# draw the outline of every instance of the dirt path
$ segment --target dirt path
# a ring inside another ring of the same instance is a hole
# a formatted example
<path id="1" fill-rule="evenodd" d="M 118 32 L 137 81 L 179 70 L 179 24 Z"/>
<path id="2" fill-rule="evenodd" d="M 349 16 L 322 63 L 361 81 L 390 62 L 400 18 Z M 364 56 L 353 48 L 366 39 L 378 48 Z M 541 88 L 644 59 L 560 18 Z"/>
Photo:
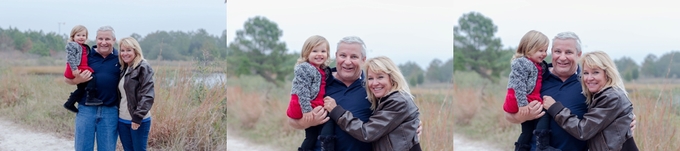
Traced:
<path id="1" fill-rule="evenodd" d="M 62 138 L 59 138 L 52 135 L 33 131 L 22 127 L 15 123 L 4 119 L 0 119 L 0 151 L 31 151 L 35 150 L 66 151 L 74 150 L 74 141 Z M 243 150 L 256 151 L 278 151 L 275 148 L 268 146 L 253 143 L 243 138 L 227 133 L 227 151 L 239 151 Z M 501 150 L 486 142 L 482 142 L 470 140 L 461 135 L 454 135 L 454 150 L 457 151 L 502 151 Z"/>
<path id="2" fill-rule="evenodd" d="M 25 128 L 17 124 L 5 119 L 0 119 L 0 151 L 34 151 L 32 150 L 41 151 L 47 150 L 54 151 L 70 151 L 74 150 L 74 142 L 75 141 L 56 137 L 52 135 L 33 131 Z"/>
<path id="3" fill-rule="evenodd" d="M 236 136 L 227 132 L 227 151 L 242 151 L 246 150 L 251 151 L 278 151 L 281 149 L 274 149 L 273 147 L 267 146 L 260 144 L 256 144 L 249 141 L 241 137 Z"/>
<path id="4" fill-rule="evenodd" d="M 459 134 L 454 134 L 454 151 L 502 151 L 502 150 L 495 147 L 495 145 L 489 144 L 491 143 L 476 141 L 470 140 Z"/>

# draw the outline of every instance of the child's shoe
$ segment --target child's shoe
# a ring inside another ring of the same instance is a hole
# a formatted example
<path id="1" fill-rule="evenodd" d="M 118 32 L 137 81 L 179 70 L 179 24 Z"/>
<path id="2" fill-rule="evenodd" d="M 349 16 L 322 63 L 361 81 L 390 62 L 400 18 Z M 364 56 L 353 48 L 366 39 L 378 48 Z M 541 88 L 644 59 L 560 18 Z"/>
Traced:
<path id="1" fill-rule="evenodd" d="M 560 149 L 552 148 L 554 147 L 550 146 L 550 130 L 544 129 L 540 129 L 542 130 L 534 130 L 533 134 L 537 137 L 536 151 L 561 151 Z"/>
<path id="2" fill-rule="evenodd" d="M 319 134 L 318 139 L 320 142 L 321 146 L 321 150 L 324 151 L 334 151 L 335 147 L 334 149 L 335 140 L 335 136 L 329 135 L 320 135 Z"/>
<path id="3" fill-rule="evenodd" d="M 63 105 L 66 109 L 75 113 L 78 113 L 78 109 L 75 107 L 75 103 L 77 102 L 75 97 L 72 92 L 68 99 Z"/>
<path id="4" fill-rule="evenodd" d="M 103 101 L 97 98 L 95 94 L 96 94 L 96 90 L 92 89 L 88 89 L 87 92 L 87 98 L 85 104 L 86 105 L 91 106 L 102 105 L 103 103 Z"/>

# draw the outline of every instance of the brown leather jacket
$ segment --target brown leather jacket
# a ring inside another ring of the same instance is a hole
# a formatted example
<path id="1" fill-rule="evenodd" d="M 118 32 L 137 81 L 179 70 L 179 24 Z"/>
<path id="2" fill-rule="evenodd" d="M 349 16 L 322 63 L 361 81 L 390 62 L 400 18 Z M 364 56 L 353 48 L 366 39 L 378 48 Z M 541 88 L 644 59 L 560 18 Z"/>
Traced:
<path id="1" fill-rule="evenodd" d="M 621 150 L 625 141 L 632 138 L 630 127 L 633 116 L 633 106 L 629 99 L 620 88 L 609 87 L 599 92 L 592 95 L 592 101 L 588 106 L 588 112 L 583 115 L 583 118 L 579 118 L 571 113 L 569 109 L 564 107 L 561 103 L 557 102 L 548 109 L 548 112 L 560 126 L 577 139 L 583 140 L 587 140 L 587 145 L 590 151 L 608 151 L 612 150 L 617 151 Z"/>
<path id="2" fill-rule="evenodd" d="M 127 107 L 132 118 L 132 122 L 136 123 L 140 123 L 152 107 L 154 100 L 155 96 L 154 85 L 154 80 L 153 78 L 154 72 L 150 65 L 146 60 L 142 60 L 138 66 L 134 67 L 128 72 L 127 71 L 129 67 L 126 65 L 123 66 L 125 67 L 121 72 L 120 78 L 125 78 L 125 82 L 123 86 L 125 90 L 126 96 L 127 102 L 128 100 Z M 119 94 L 120 97 L 120 91 Z"/>
<path id="3" fill-rule="evenodd" d="M 395 91 L 380 99 L 376 108 L 373 112 L 368 121 L 364 122 L 357 118 L 353 117 L 352 113 L 337 105 L 331 112 L 330 116 L 337 124 L 341 129 L 347 132 L 359 141 L 368 142 L 372 142 L 373 151 L 409 151 L 414 145 L 419 144 L 419 138 L 417 138 L 416 131 L 420 122 L 418 108 L 413 100 L 409 97 L 401 93 Z"/>

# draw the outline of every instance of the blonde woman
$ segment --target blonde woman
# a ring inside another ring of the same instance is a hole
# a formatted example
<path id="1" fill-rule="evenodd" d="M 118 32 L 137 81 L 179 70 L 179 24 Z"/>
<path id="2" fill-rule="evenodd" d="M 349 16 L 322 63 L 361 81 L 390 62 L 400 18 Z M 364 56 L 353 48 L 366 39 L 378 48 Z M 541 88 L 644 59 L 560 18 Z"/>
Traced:
<path id="1" fill-rule="evenodd" d="M 372 142 L 373 150 L 378 151 L 416 151 L 421 150 L 418 137 L 416 133 L 419 125 L 419 110 L 414 101 L 406 81 L 398 67 L 389 58 L 382 56 L 368 59 L 364 65 L 364 73 L 367 73 L 365 84 L 368 99 L 371 103 L 372 114 L 366 122 L 354 117 L 352 113 L 337 105 L 334 99 L 326 96 L 325 101 L 324 108 L 330 112 L 330 116 L 337 124 L 339 128 L 347 132 L 353 137 L 361 141 L 368 142 Z"/>
<path id="2" fill-rule="evenodd" d="M 151 115 L 150 111 L 154 102 L 155 95 L 154 92 L 154 80 L 153 78 L 154 72 L 148 62 L 144 59 L 140 45 L 133 37 L 122 38 L 119 44 L 120 51 L 119 58 L 119 62 L 121 66 L 120 80 L 118 85 L 118 89 L 120 94 L 120 103 L 118 131 L 123 148 L 127 151 L 132 150 L 138 151 L 146 149 L 151 123 Z"/>
<path id="3" fill-rule="evenodd" d="M 638 150 L 632 136 L 632 130 L 629 128 L 634 117 L 632 104 L 629 99 L 625 90 L 624 84 L 615 64 L 606 53 L 599 51 L 585 53 L 579 62 L 583 67 L 581 74 L 581 84 L 586 100 L 588 111 L 584 114 L 582 118 L 572 114 L 570 110 L 549 96 L 544 96 L 544 107 L 559 125 L 574 137 L 581 140 L 587 140 L 588 149 L 592 151 L 627 150 Z"/>

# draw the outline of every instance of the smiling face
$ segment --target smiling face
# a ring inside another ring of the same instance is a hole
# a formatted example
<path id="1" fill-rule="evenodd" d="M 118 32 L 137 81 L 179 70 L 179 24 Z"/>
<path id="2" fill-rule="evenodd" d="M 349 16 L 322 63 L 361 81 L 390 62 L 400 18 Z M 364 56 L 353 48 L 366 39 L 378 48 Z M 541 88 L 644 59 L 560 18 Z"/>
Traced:
<path id="1" fill-rule="evenodd" d="M 329 48 L 327 44 L 325 43 L 323 43 L 314 47 L 313 47 L 309 55 L 307 55 L 307 61 L 312 64 L 318 67 L 320 65 L 324 63 L 328 58 L 328 53 L 329 55 L 328 48 Z"/>
<path id="2" fill-rule="evenodd" d="M 346 83 L 351 83 L 358 79 L 361 75 L 361 66 L 364 62 L 366 58 L 363 56 L 361 51 L 362 47 L 360 44 L 354 43 L 340 43 L 337 50 L 336 55 L 337 78 L 342 81 Z"/>
<path id="3" fill-rule="evenodd" d="M 79 44 L 84 44 L 87 39 L 87 31 L 85 30 L 78 32 L 74 35 L 72 36 L 74 37 L 70 37 L 74 40 L 73 41 L 78 43 Z"/>
<path id="4" fill-rule="evenodd" d="M 97 34 L 96 39 L 97 51 L 100 53 L 106 53 L 107 55 L 110 54 L 113 50 L 113 44 L 114 44 L 116 39 L 114 37 L 112 31 L 98 31 Z"/>
<path id="5" fill-rule="evenodd" d="M 576 47 L 576 40 L 572 39 L 553 39 L 552 57 L 552 61 L 553 67 L 552 73 L 565 80 L 571 76 L 571 75 L 575 74 L 578 67 L 576 60 L 578 60 L 582 53 L 578 51 Z"/>
<path id="6" fill-rule="evenodd" d="M 137 56 L 133 47 L 125 45 L 120 45 L 120 51 L 119 49 L 120 54 L 119 56 L 123 61 L 123 62 L 129 66 L 133 65 L 133 62 L 136 56 Z"/>
<path id="7" fill-rule="evenodd" d="M 584 83 L 590 93 L 595 93 L 599 91 L 605 86 L 608 80 L 606 75 L 606 71 L 597 67 L 584 66 L 583 69 L 582 82 L 585 82 Z"/>
<path id="8" fill-rule="evenodd" d="M 527 58 L 534 62 L 539 63 L 543 61 L 547 55 L 547 50 L 548 46 L 546 46 L 541 48 L 540 48 L 532 54 L 528 55 Z"/>
<path id="9" fill-rule="evenodd" d="M 380 98 L 384 96 L 389 92 L 391 92 L 393 85 L 392 86 L 392 81 L 389 75 L 383 72 L 376 72 L 369 70 L 368 69 L 367 78 L 368 86 L 369 90 L 376 98 Z"/>

